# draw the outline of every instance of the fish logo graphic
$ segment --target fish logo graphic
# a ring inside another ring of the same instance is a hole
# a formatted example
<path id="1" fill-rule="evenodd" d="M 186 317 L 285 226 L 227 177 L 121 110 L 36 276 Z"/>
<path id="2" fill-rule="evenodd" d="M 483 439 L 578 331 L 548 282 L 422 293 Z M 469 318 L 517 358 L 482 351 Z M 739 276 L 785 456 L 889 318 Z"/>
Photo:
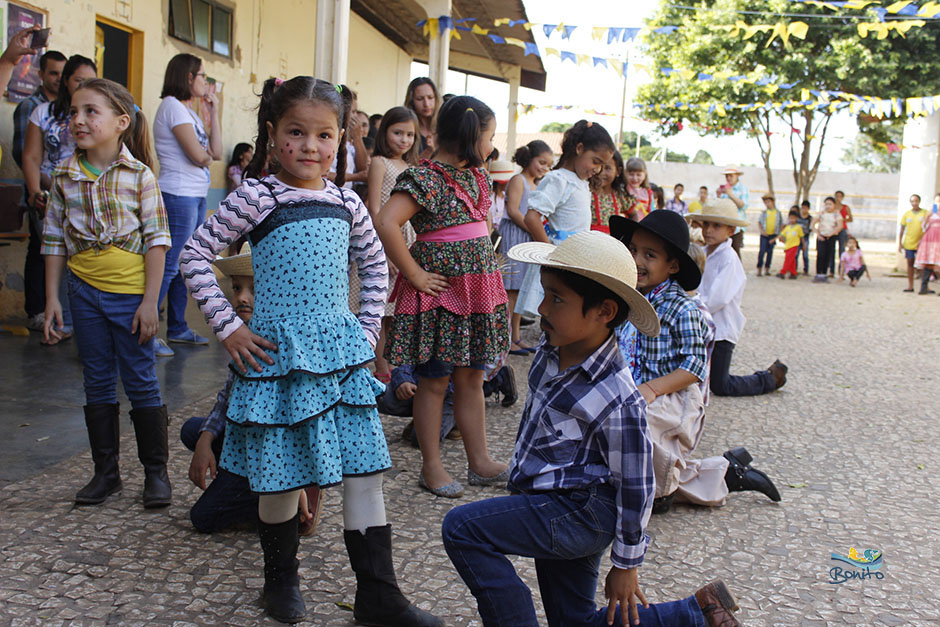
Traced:
<path id="1" fill-rule="evenodd" d="M 882 565 L 883 552 L 879 550 L 868 548 L 860 552 L 854 547 L 850 547 L 848 555 L 831 552 L 831 560 L 843 562 L 854 568 L 864 569 L 866 568 L 872 571 L 880 569 Z"/>
<path id="2" fill-rule="evenodd" d="M 842 564 L 832 566 L 829 570 L 829 584 L 841 584 L 854 579 L 864 580 L 869 579 L 876 579 L 880 580 L 886 578 L 882 569 L 883 563 L 883 554 L 881 550 L 869 548 L 860 551 L 851 546 L 847 555 L 831 552 L 831 560 Z"/>

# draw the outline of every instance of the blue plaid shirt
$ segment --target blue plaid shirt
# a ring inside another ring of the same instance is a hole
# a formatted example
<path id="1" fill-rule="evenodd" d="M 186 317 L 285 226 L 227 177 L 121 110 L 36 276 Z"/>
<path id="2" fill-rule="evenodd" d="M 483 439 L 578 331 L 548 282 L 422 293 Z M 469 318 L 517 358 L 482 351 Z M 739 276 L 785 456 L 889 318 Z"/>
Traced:
<path id="1" fill-rule="evenodd" d="M 35 108 L 41 104 L 49 101 L 44 92 L 42 86 L 38 86 L 32 95 L 18 104 L 14 111 L 13 117 L 14 127 L 12 146 L 12 151 L 13 157 L 18 166 L 22 169 L 22 154 L 25 143 L 26 131 L 30 115 Z"/>
<path id="2" fill-rule="evenodd" d="M 705 381 L 708 366 L 706 340 L 709 334 L 709 326 L 695 303 L 673 279 L 667 279 L 664 289 L 654 289 L 647 295 L 660 320 L 661 328 L 659 336 L 651 337 L 633 332 L 631 323 L 626 323 L 617 330 L 621 349 L 628 361 L 635 363 L 634 377 L 638 384 L 666 375 L 678 369 L 687 370 L 700 381 Z M 635 351 L 635 360 L 631 360 L 631 351 Z"/>
<path id="3" fill-rule="evenodd" d="M 204 420 L 200 428 L 200 434 L 205 431 L 209 431 L 217 439 L 224 430 L 230 393 L 235 377 L 235 373 L 230 370 L 225 384 L 218 394 L 216 403 L 210 413 Z"/>
<path id="4" fill-rule="evenodd" d="M 518 433 L 511 466 L 509 488 L 521 492 L 538 492 L 579 489 L 605 484 L 615 487 L 619 523 L 611 551 L 611 560 L 615 566 L 626 569 L 638 567 L 642 562 L 650 539 L 644 531 L 650 517 L 655 488 L 652 461 L 652 446 L 646 422 L 646 404 L 636 387 L 613 334 L 593 354 L 580 364 L 558 373 L 558 349 L 543 342 L 536 353 L 528 376 L 529 392 Z"/>

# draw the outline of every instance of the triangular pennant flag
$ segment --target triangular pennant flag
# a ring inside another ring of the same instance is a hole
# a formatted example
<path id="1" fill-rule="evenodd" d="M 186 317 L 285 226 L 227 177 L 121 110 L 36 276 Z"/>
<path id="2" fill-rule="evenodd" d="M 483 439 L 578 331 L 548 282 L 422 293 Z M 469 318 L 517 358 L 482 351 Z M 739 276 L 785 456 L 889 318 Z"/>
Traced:
<path id="1" fill-rule="evenodd" d="M 607 60 L 603 58 L 597 57 L 592 57 L 593 62 L 593 66 L 596 67 L 599 65 L 601 65 L 606 68 L 608 67 Z"/>
<path id="2" fill-rule="evenodd" d="M 520 39 L 511 37 L 506 37 L 505 42 L 506 44 L 515 46 L 524 49 L 526 48 L 526 42 Z"/>
<path id="3" fill-rule="evenodd" d="M 623 28 L 622 39 L 623 42 L 627 42 L 633 40 L 638 35 L 642 28 Z"/>
<path id="4" fill-rule="evenodd" d="M 579 65 L 584 64 L 588 64 L 591 60 L 591 56 L 586 54 L 577 54 L 577 61 Z"/>
<path id="5" fill-rule="evenodd" d="M 553 48 L 546 47 L 545 50 L 545 55 L 547 56 L 551 56 L 560 57 L 560 53 L 557 49 Z"/>
<path id="6" fill-rule="evenodd" d="M 702 73 L 698 73 L 697 78 L 697 79 L 701 81 L 710 80 L 714 77 L 710 74 Z"/>
<path id="7" fill-rule="evenodd" d="M 653 30 L 654 33 L 661 34 L 668 34 L 678 29 L 678 26 L 670 25 L 659 27 Z"/>
<path id="8" fill-rule="evenodd" d="M 557 25 L 551 24 L 544 24 L 542 28 L 546 38 L 550 38 L 551 34 L 557 29 Z"/>
<path id="9" fill-rule="evenodd" d="M 501 44 L 505 44 L 506 40 L 502 37 L 498 35 L 491 33 L 487 35 L 494 43 Z"/>
<path id="10" fill-rule="evenodd" d="M 530 42 L 526 42 L 524 48 L 525 51 L 524 56 L 534 55 L 541 58 L 538 47 L 535 43 Z"/>
<path id="11" fill-rule="evenodd" d="M 564 32 L 562 36 L 563 39 L 569 39 L 572 33 L 577 27 L 575 26 L 566 26 L 568 25 L 564 26 Z"/>
<path id="12" fill-rule="evenodd" d="M 561 51 L 560 56 L 562 62 L 569 60 L 577 64 L 577 58 L 575 53 L 567 51 Z"/>
<path id="13" fill-rule="evenodd" d="M 610 44 L 614 42 L 618 41 L 621 36 L 623 28 L 611 27 L 608 30 L 607 43 Z"/>
<path id="14" fill-rule="evenodd" d="M 592 38 L 595 40 L 602 41 L 607 33 L 608 29 L 607 27 L 592 27 Z"/>

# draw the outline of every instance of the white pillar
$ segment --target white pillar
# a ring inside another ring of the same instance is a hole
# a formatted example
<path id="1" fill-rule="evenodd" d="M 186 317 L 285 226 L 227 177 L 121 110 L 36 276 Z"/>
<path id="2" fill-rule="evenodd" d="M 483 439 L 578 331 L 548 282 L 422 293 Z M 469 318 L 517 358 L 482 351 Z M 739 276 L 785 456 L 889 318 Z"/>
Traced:
<path id="1" fill-rule="evenodd" d="M 350 0 L 320 0 L 317 4 L 317 15 L 314 74 L 318 78 L 338 84 L 346 82 L 348 57 Z"/>
<path id="2" fill-rule="evenodd" d="M 514 153 L 516 149 L 516 134 L 520 80 L 520 68 L 515 66 L 513 74 L 509 80 L 509 103 L 506 146 L 507 154 L 502 156 L 503 159 L 509 159 Z"/>
<path id="3" fill-rule="evenodd" d="M 902 146 L 920 146 L 920 148 L 907 149 L 902 152 L 899 179 L 896 233 L 900 230 L 899 219 L 910 207 L 909 199 L 912 194 L 919 194 L 922 199 L 921 206 L 930 208 L 934 195 L 940 188 L 940 163 L 938 163 L 938 142 L 940 142 L 940 112 L 936 112 L 928 116 L 908 119 L 904 127 Z M 901 261 L 899 256 L 898 268 L 905 268 L 905 262 Z"/>
<path id="4" fill-rule="evenodd" d="M 450 31 L 445 29 L 444 31 L 429 37 L 429 76 L 441 94 L 446 93 L 446 80 L 449 64 L 450 42 Z M 428 18 L 438 18 L 442 16 L 450 16 L 452 7 L 451 0 L 418 0 L 418 4 L 423 7 Z"/>

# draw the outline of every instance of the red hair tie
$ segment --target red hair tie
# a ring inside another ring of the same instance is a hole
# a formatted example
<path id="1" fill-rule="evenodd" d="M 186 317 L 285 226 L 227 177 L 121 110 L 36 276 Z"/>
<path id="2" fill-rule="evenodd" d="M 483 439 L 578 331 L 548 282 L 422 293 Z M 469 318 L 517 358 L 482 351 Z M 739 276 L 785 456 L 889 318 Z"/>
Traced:
<path id="1" fill-rule="evenodd" d="M 588 121 L 586 125 L 588 127 L 586 128 L 591 128 L 593 126 L 593 122 L 592 121 Z"/>
<path id="2" fill-rule="evenodd" d="M 276 87 L 278 87 L 282 85 L 285 79 L 278 77 L 274 79 L 274 83 Z"/>

